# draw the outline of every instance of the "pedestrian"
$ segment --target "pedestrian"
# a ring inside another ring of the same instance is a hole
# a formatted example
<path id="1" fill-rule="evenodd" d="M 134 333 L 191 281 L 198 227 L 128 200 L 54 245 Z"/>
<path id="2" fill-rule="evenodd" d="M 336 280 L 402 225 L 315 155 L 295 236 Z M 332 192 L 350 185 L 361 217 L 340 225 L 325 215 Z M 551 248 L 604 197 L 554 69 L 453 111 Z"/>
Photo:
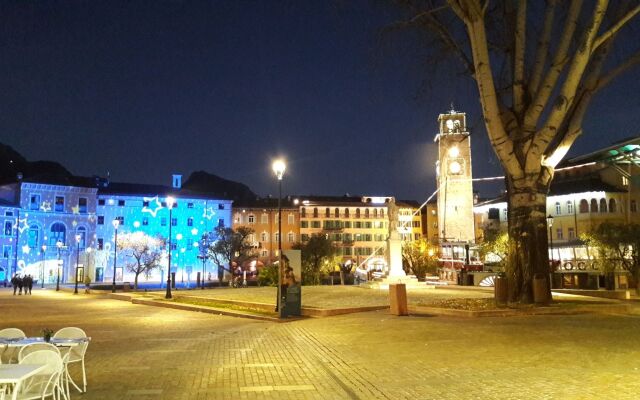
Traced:
<path id="1" fill-rule="evenodd" d="M 32 293 L 33 282 L 33 278 L 30 274 L 25 278 L 27 279 L 25 287 L 25 296 L 27 293 L 27 287 L 28 289 L 28 294 L 31 295 Z"/>
<path id="2" fill-rule="evenodd" d="M 23 278 L 20 276 L 19 275 L 17 279 L 18 289 L 18 295 L 22 295 L 23 288 L 24 282 Z"/>
<path id="3" fill-rule="evenodd" d="M 11 280 L 11 284 L 13 288 L 13 294 L 15 297 L 18 287 L 18 275 L 16 274 L 15 273 Z"/>

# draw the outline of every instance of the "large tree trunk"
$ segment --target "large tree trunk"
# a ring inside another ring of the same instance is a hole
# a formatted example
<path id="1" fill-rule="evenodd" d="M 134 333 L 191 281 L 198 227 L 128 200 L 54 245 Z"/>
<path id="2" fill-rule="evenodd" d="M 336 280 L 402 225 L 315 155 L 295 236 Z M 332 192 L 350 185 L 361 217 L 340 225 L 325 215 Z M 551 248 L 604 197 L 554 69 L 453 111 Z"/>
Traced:
<path id="1" fill-rule="evenodd" d="M 138 289 L 138 280 L 140 272 L 139 274 L 139 272 L 135 274 L 134 283 L 134 291 L 137 291 Z"/>
<path id="2" fill-rule="evenodd" d="M 533 302 L 533 279 L 536 274 L 540 274 L 549 280 L 548 240 L 546 218 L 546 207 L 547 189 L 543 187 L 534 188 L 516 189 L 508 183 L 508 210 L 509 250 L 507 268 L 507 275 L 509 294 L 509 301 L 528 304 Z M 547 298 L 551 298 L 550 289 Z"/>

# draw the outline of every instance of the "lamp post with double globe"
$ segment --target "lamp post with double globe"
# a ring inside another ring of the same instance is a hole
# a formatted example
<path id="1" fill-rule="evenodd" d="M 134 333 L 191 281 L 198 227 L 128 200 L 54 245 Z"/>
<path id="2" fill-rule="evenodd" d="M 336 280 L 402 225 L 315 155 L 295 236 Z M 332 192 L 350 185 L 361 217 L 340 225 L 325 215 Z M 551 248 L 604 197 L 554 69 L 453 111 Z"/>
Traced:
<path id="1" fill-rule="evenodd" d="M 78 295 L 78 275 L 79 261 L 80 245 L 81 235 L 77 233 L 75 237 L 76 241 L 76 250 L 77 256 L 76 261 L 75 276 L 74 295 Z"/>
<path id="2" fill-rule="evenodd" d="M 41 254 L 42 258 L 41 267 L 41 288 L 44 289 L 45 266 L 45 257 L 47 246 L 48 245 L 44 244 L 41 247 Z"/>
<path id="3" fill-rule="evenodd" d="M 120 222 L 120 220 L 116 218 L 112 222 L 112 224 L 114 228 L 115 233 L 114 234 L 114 257 L 113 272 L 112 293 L 116 293 L 116 281 L 117 259 L 117 242 L 118 230 Z"/>
<path id="4" fill-rule="evenodd" d="M 59 283 L 60 285 L 60 273 L 61 255 L 62 247 L 64 246 L 63 241 L 59 240 L 56 242 L 57 252 L 57 261 L 56 282 L 56 291 L 60 291 Z"/>

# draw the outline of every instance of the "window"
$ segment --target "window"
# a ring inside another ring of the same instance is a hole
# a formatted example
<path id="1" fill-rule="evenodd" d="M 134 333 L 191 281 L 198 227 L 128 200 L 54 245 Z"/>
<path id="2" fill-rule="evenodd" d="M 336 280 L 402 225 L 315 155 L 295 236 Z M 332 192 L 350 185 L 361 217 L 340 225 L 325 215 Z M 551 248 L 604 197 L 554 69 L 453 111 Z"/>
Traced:
<path id="1" fill-rule="evenodd" d="M 637 205 L 636 200 L 631 200 L 630 203 L 630 211 L 633 212 L 637 212 Z"/>
<path id="2" fill-rule="evenodd" d="M 609 212 L 614 213 L 616 212 L 617 207 L 616 200 L 613 198 L 612 197 L 609 201 Z"/>
<path id="3" fill-rule="evenodd" d="M 268 242 L 269 236 L 267 232 L 262 232 L 261 235 L 261 242 Z"/>
<path id="4" fill-rule="evenodd" d="M 49 240 L 49 245 L 55 247 L 58 241 L 61 241 L 64 245 L 66 242 L 66 230 L 65 226 L 61 223 L 54 223 L 51 227 L 50 231 Z"/>
<path id="5" fill-rule="evenodd" d="M 118 200 L 118 206 L 125 206 L 125 200 Z"/>
<path id="6" fill-rule="evenodd" d="M 279 232 L 276 232 L 274 235 L 274 240 L 275 242 L 279 242 L 280 237 Z"/>
<path id="7" fill-rule="evenodd" d="M 288 235 L 287 240 L 290 244 L 291 243 L 295 242 L 295 234 L 293 232 L 289 232 Z"/>
<path id="8" fill-rule="evenodd" d="M 10 256 L 11 250 L 11 246 L 7 245 L 4 245 L 3 248 L 3 253 L 2 255 L 4 259 L 8 259 Z"/>
<path id="9" fill-rule="evenodd" d="M 556 231 L 556 235 L 558 240 L 563 240 L 563 229 L 561 228 L 557 228 Z"/>
<path id="10" fill-rule="evenodd" d="M 268 250 L 263 249 L 262 251 L 261 249 L 261 257 L 267 257 L 268 255 Z"/>
<path id="11" fill-rule="evenodd" d="M 98 205 L 103 206 L 105 205 L 105 200 L 103 199 L 99 199 L 98 201 Z"/>
<path id="12" fill-rule="evenodd" d="M 192 209 L 194 208 L 194 203 L 190 202 L 191 203 L 187 203 L 187 208 Z"/>
<path id="13" fill-rule="evenodd" d="M 171 226 L 177 226 L 177 218 L 171 218 Z"/>
<path id="14" fill-rule="evenodd" d="M 76 235 L 79 235 L 80 239 L 77 243 L 79 249 L 85 249 L 86 245 L 86 228 L 84 227 L 78 227 L 76 231 Z"/>
<path id="15" fill-rule="evenodd" d="M 365 209 L 365 213 L 364 214 L 365 218 L 369 218 L 369 209 L 367 209 L 369 208 Z"/>
<path id="16" fill-rule="evenodd" d="M 4 235 L 7 236 L 12 236 L 13 226 L 13 225 L 12 221 L 5 221 L 4 226 Z"/>
<path id="17" fill-rule="evenodd" d="M 301 236 L 301 240 L 304 242 L 308 241 L 309 239 L 309 235 L 307 234 L 302 234 Z"/>
<path id="18" fill-rule="evenodd" d="M 358 208 L 356 208 L 355 214 L 355 218 L 360 218 L 360 209 Z"/>
<path id="19" fill-rule="evenodd" d="M 167 226 L 167 218 L 165 217 L 161 217 L 161 226 Z"/>
<path id="20" fill-rule="evenodd" d="M 115 219 L 119 221 L 119 226 L 124 226 L 125 221 L 123 216 L 119 216 L 115 218 Z"/>
<path id="21" fill-rule="evenodd" d="M 148 217 L 143 217 L 142 221 L 142 225 L 144 226 L 148 226 L 149 222 L 149 221 Z"/>
<path id="22" fill-rule="evenodd" d="M 27 240 L 27 243 L 30 249 L 36 249 L 38 246 L 39 229 L 37 225 L 31 225 L 29 229 Z"/>
<path id="23" fill-rule="evenodd" d="M 414 236 L 414 240 L 420 240 L 421 236 L 421 234 L 419 233 L 415 233 Z"/>
<path id="24" fill-rule="evenodd" d="M 187 240 L 187 250 L 189 251 L 193 249 L 193 239 L 189 238 Z"/>
<path id="25" fill-rule="evenodd" d="M 555 214 L 557 215 L 561 215 L 562 213 L 561 204 L 558 202 L 556 202 L 555 205 Z"/>
<path id="26" fill-rule="evenodd" d="M 330 208 L 327 207 L 325 210 L 325 217 L 328 218 L 330 217 Z"/>
<path id="27" fill-rule="evenodd" d="M 308 221 L 301 221 L 300 226 L 301 224 L 301 228 L 308 228 Z"/>
<path id="28" fill-rule="evenodd" d="M 345 217 L 348 218 L 350 217 L 350 212 L 349 208 L 345 208 Z"/>
<path id="29" fill-rule="evenodd" d="M 306 210 L 303 206 L 301 209 L 301 217 L 304 218 L 306 217 Z"/>
<path id="30" fill-rule="evenodd" d="M 104 248 L 104 239 L 102 238 L 98 238 L 97 240 L 97 244 L 98 250 L 103 250 Z"/>
<path id="31" fill-rule="evenodd" d="M 187 219 L 187 226 L 191 227 L 192 225 L 193 227 L 193 218 L 191 217 Z"/>
<path id="32" fill-rule="evenodd" d="M 604 198 L 600 200 L 600 213 L 606 213 L 607 211 L 607 202 Z"/>
<path id="33" fill-rule="evenodd" d="M 288 224 L 292 225 L 293 224 L 295 223 L 295 218 L 294 214 L 289 214 L 288 217 Z"/>
<path id="34" fill-rule="evenodd" d="M 251 213 L 248 217 L 248 223 L 250 224 L 254 224 L 255 222 L 255 216 L 252 214 Z"/>
<path id="35" fill-rule="evenodd" d="M 81 197 L 78 200 L 78 204 L 79 212 L 82 213 L 87 213 L 87 198 Z"/>
<path id="36" fill-rule="evenodd" d="M 176 250 L 177 248 L 177 240 L 173 240 L 171 241 L 170 250 Z"/>
<path id="37" fill-rule="evenodd" d="M 339 208 L 335 208 L 334 211 L 334 216 L 335 218 L 339 218 Z"/>
<path id="38" fill-rule="evenodd" d="M 596 199 L 591 199 L 590 204 L 590 212 L 594 213 L 598 212 L 598 203 Z"/>
<path id="39" fill-rule="evenodd" d="M 569 214 L 573 214 L 574 212 L 573 207 L 573 203 L 572 201 L 568 201 L 566 202 L 567 212 Z"/>
<path id="40" fill-rule="evenodd" d="M 254 245 L 256 242 L 256 237 L 254 233 L 252 233 L 247 236 L 247 242 L 252 245 Z"/>
<path id="41" fill-rule="evenodd" d="M 55 196 L 55 211 L 58 212 L 64 212 L 64 197 L 62 196 Z"/>
<path id="42" fill-rule="evenodd" d="M 570 240 L 575 239 L 575 229 L 573 227 L 569 227 L 571 228 L 568 228 L 568 239 Z"/>
<path id="43" fill-rule="evenodd" d="M 499 218 L 499 209 L 497 208 L 490 208 L 488 211 L 488 219 L 493 220 L 498 220 Z"/>
<path id="44" fill-rule="evenodd" d="M 218 204 L 218 209 L 220 210 L 224 210 L 225 208 L 224 209 L 224 204 Z"/>
<path id="45" fill-rule="evenodd" d="M 224 218 L 223 220 L 222 218 L 218 220 L 218 227 L 224 227 L 225 225 Z"/>
<path id="46" fill-rule="evenodd" d="M 13 217 L 11 216 L 15 215 L 13 213 L 13 211 L 7 211 L 9 210 L 5 211 L 5 216 Z"/>
<path id="47" fill-rule="evenodd" d="M 29 205 L 30 210 L 38 210 L 40 207 L 40 195 L 36 194 L 34 194 L 30 196 L 30 207 Z"/>
<path id="48" fill-rule="evenodd" d="M 373 209 L 373 218 L 377 218 L 378 214 L 378 213 L 377 209 Z"/>
<path id="49" fill-rule="evenodd" d="M 104 217 L 103 215 L 99 215 L 97 218 L 97 224 L 100 225 L 104 225 Z"/>
<path id="50" fill-rule="evenodd" d="M 148 200 L 144 200 L 143 203 L 143 207 L 149 207 L 150 202 Z"/>
<path id="51" fill-rule="evenodd" d="M 262 214 L 261 217 L 261 223 L 264 224 L 268 224 L 268 214 Z"/>
<path id="52" fill-rule="evenodd" d="M 318 217 L 318 210 L 319 209 L 315 208 L 313 210 L 313 217 L 316 218 Z"/>
<path id="53" fill-rule="evenodd" d="M 321 225 L 320 221 L 311 221 L 311 228 L 320 228 L 321 226 Z"/>
<path id="54" fill-rule="evenodd" d="M 589 205 L 586 199 L 581 199 L 579 205 L 580 213 L 588 213 L 589 211 Z"/>

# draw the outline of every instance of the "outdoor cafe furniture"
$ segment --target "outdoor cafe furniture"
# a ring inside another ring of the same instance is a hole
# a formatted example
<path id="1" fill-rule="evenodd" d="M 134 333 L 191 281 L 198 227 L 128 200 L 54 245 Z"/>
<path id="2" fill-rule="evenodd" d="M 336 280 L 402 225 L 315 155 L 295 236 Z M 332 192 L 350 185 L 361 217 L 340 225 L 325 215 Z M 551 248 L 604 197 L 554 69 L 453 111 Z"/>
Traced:
<path id="1" fill-rule="evenodd" d="M 68 367 L 66 370 L 67 378 L 80 393 L 86 392 L 87 381 L 86 380 L 85 359 L 85 354 L 89 344 L 90 339 L 82 329 L 75 327 L 67 327 L 61 329 L 55 333 L 52 339 L 59 342 L 65 340 L 77 342 L 79 345 L 70 347 L 67 365 L 73 363 L 80 363 L 82 369 L 83 385 L 82 389 L 74 382 L 68 372 Z"/>
<path id="2" fill-rule="evenodd" d="M 22 339 L 26 337 L 25 333 L 21 330 L 17 328 L 7 328 L 0 330 L 0 339 Z M 3 351 L 0 355 L 0 365 L 2 362 L 2 356 L 4 356 L 7 364 L 13 361 L 17 361 L 17 351 L 19 350 L 14 349 L 7 351 L 7 350 L 5 345 Z"/>
<path id="3" fill-rule="evenodd" d="M 23 383 L 30 378 L 46 369 L 46 365 L 44 364 L 31 365 L 27 364 L 2 364 L 0 367 L 0 386 L 6 391 L 9 386 L 13 386 L 13 390 L 10 398 L 13 400 L 17 399 Z"/>
<path id="4" fill-rule="evenodd" d="M 64 371 L 64 362 L 59 353 L 49 350 L 39 350 L 28 354 L 22 359 L 20 365 L 44 365 L 45 368 L 24 382 L 21 386 L 14 389 L 13 398 L 19 400 L 28 400 L 43 399 L 49 397 L 56 399 L 63 398 L 67 399 L 67 396 L 63 388 L 61 378 Z"/>

